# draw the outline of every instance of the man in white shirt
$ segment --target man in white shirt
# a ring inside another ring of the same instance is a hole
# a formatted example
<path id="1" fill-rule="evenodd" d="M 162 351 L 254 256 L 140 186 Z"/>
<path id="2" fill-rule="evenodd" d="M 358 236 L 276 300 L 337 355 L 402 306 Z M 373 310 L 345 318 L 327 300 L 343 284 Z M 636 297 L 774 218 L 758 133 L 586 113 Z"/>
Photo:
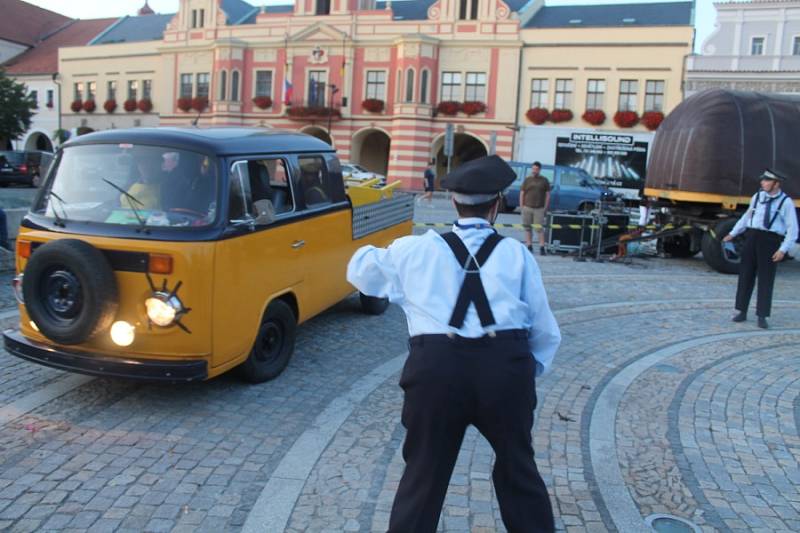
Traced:
<path id="1" fill-rule="evenodd" d="M 407 431 L 403 451 L 406 467 L 396 494 L 390 520 L 389 532 L 435 532 L 450 477 L 467 427 L 472 424 L 485 436 L 496 452 L 493 479 L 504 523 L 509 531 L 553 532 L 554 520 L 548 493 L 534 461 L 531 436 L 536 398 L 534 378 L 548 371 L 561 340 L 558 326 L 549 307 L 538 265 L 520 241 L 499 237 L 491 225 L 497 215 L 499 195 L 516 177 L 512 169 L 498 156 L 490 156 L 465 163 L 443 179 L 442 186 L 453 191 L 453 200 L 460 217 L 449 234 L 440 235 L 432 230 L 423 235 L 400 238 L 386 249 L 365 246 L 355 253 L 348 266 L 347 280 L 368 296 L 387 297 L 402 307 L 408 320 L 410 352 L 400 379 L 404 400 L 401 420 Z"/>
<path id="2" fill-rule="evenodd" d="M 745 240 L 742 248 L 735 308 L 739 312 L 733 318 L 734 323 L 746 321 L 748 307 L 757 276 L 758 278 L 757 307 L 758 327 L 768 329 L 767 319 L 770 315 L 774 282 L 777 265 L 796 241 L 798 236 L 798 223 L 795 208 L 791 198 L 781 191 L 781 184 L 786 177 L 767 168 L 760 176 L 761 190 L 754 195 L 747 210 L 723 241 L 728 243 L 740 234 L 745 233 Z"/>

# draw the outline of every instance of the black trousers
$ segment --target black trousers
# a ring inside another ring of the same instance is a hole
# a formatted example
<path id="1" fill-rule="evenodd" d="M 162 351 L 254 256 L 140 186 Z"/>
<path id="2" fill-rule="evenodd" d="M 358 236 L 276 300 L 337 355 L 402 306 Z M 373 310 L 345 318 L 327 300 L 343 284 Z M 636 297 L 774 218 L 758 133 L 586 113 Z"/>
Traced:
<path id="1" fill-rule="evenodd" d="M 466 429 L 472 423 L 486 438 L 496 454 L 493 478 L 503 521 L 509 532 L 554 532 L 554 518 L 548 492 L 535 464 L 531 435 L 536 398 L 535 385 L 535 362 L 530 353 L 525 331 L 501 331 L 496 338 L 466 339 L 458 337 L 451 339 L 444 335 L 422 335 L 410 339 L 410 353 L 399 382 L 405 393 L 401 420 L 407 431 L 403 452 L 406 467 L 398 487 L 391 513 L 389 531 L 395 533 L 424 533 L 436 530 L 449 482 Z"/>
<path id="2" fill-rule="evenodd" d="M 766 318 L 770 316 L 774 283 L 777 265 L 771 258 L 779 248 L 783 240 L 782 236 L 773 232 L 750 229 L 746 231 L 744 245 L 742 249 L 735 308 L 739 311 L 746 312 L 748 308 L 756 278 L 758 278 L 757 307 L 757 316 Z"/>

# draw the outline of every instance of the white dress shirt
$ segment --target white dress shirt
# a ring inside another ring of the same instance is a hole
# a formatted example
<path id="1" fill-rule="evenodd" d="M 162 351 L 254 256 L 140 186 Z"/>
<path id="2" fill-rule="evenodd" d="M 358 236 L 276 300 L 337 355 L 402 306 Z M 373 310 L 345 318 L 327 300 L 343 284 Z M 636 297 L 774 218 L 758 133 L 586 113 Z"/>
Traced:
<path id="1" fill-rule="evenodd" d="M 550 309 L 538 266 L 530 253 L 521 242 L 510 238 L 501 240 L 481 269 L 481 278 L 496 324 L 484 330 L 474 306 L 470 304 L 464 323 L 459 330 L 448 325 L 465 277 L 464 271 L 447 243 L 435 232 L 431 230 L 422 235 L 399 238 L 387 248 L 365 246 L 356 251 L 348 264 L 347 280 L 365 294 L 377 297 L 388 297 L 391 302 L 399 304 L 406 313 L 409 335 L 454 333 L 460 336 L 474 338 L 484 336 L 489 330 L 528 329 L 530 350 L 537 363 L 537 376 L 549 370 L 561 339 L 558 325 Z M 475 255 L 485 239 L 493 230 L 489 228 L 472 228 L 464 229 L 454 226 L 453 231 L 460 237 L 471 254 Z M 457 222 L 462 225 L 489 223 L 479 218 L 465 218 Z"/>
<path id="2" fill-rule="evenodd" d="M 775 214 L 782 199 L 778 196 L 786 194 L 781 191 L 773 195 L 769 195 L 763 191 L 759 191 L 751 200 L 749 208 L 736 224 L 730 234 L 734 237 L 742 233 L 749 228 L 763 230 L 767 230 L 763 224 L 764 214 L 767 205 L 764 201 L 770 198 L 775 198 L 770 204 L 770 220 L 775 217 L 774 221 L 768 231 L 783 235 L 784 239 L 779 249 L 784 253 L 788 252 L 798 238 L 798 222 L 794 204 L 791 198 L 787 196 L 776 218 Z"/>

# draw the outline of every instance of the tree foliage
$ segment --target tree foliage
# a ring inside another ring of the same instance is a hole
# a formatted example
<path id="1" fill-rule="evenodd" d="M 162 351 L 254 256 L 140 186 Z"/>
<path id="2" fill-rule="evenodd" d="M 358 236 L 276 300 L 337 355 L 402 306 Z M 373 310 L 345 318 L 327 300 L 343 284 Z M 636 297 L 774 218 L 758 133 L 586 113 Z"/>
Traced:
<path id="1" fill-rule="evenodd" d="M 29 96 L 26 86 L 8 77 L 4 71 L 0 69 L 0 139 L 12 140 L 21 137 L 30 127 L 36 104 Z"/>

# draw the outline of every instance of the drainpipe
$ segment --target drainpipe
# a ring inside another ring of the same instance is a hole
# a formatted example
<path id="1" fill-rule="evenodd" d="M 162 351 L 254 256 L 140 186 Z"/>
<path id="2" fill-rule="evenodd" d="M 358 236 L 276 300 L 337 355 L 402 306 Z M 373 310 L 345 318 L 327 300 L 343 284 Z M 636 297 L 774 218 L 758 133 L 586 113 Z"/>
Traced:
<path id="1" fill-rule="evenodd" d="M 60 77 L 58 72 L 52 74 L 52 78 L 53 82 L 57 85 L 57 103 L 56 107 L 57 113 L 57 130 L 59 133 L 62 128 L 61 115 L 61 82 Z M 61 145 L 61 140 L 57 139 L 59 146 Z"/>
<path id="2" fill-rule="evenodd" d="M 518 69 L 516 102 L 514 112 L 514 125 L 512 129 L 512 160 L 516 160 L 517 156 L 517 135 L 520 129 L 519 116 L 521 98 L 522 74 L 524 54 L 524 43 L 519 49 Z"/>

